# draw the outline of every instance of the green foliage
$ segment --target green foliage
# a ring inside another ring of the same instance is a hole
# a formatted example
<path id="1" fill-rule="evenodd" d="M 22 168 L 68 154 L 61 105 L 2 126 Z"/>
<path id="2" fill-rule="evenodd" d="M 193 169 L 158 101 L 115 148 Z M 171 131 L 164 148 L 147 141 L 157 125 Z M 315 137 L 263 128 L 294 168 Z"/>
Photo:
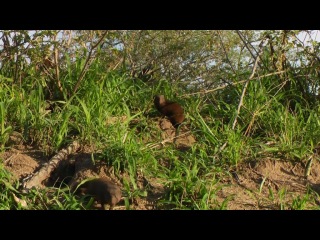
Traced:
<path id="1" fill-rule="evenodd" d="M 9 210 L 14 209 L 15 203 L 13 199 L 13 194 L 17 194 L 18 182 L 13 180 L 11 173 L 6 170 L 1 162 L 0 163 L 0 193 L 1 191 L 0 198 L 0 209 L 3 210 Z"/>
<path id="2" fill-rule="evenodd" d="M 126 196 L 125 201 L 126 209 L 130 209 L 129 202 L 139 198 L 148 198 L 153 184 L 146 183 L 141 187 L 141 176 L 157 179 L 165 188 L 165 193 L 157 203 L 159 209 L 227 209 L 232 195 L 219 202 L 216 197 L 223 185 L 218 181 L 247 160 L 263 161 L 267 155 L 274 159 L 301 162 L 311 154 L 320 141 L 320 124 L 318 59 L 320 44 L 312 41 L 309 46 L 297 40 L 297 35 L 308 31 L 66 31 L 47 31 L 0 31 L 2 42 L 0 72 L 0 152 L 8 148 L 11 132 L 16 131 L 22 134 L 24 143 L 34 145 L 49 156 L 74 139 L 94 147 L 101 152 L 99 160 L 112 167 L 115 175 L 122 179 Z M 1 164 L 0 171 L 1 209 L 24 209 L 13 200 L 13 193 L 28 204 L 28 209 L 89 209 L 93 201 L 87 202 L 72 195 L 67 187 L 53 188 L 26 193 L 21 193 L 18 186 Z M 184 105 L 186 119 L 182 126 L 188 128 L 197 141 L 189 150 L 182 151 L 169 144 L 158 148 L 154 147 L 160 140 L 161 133 L 153 119 L 160 116 L 153 106 L 153 98 L 158 93 Z M 294 198 L 291 204 L 284 203 L 288 195 L 285 188 L 275 192 L 269 187 L 269 201 L 279 200 L 279 209 L 305 209 L 316 196 L 308 192 L 304 196 Z M 252 68 L 260 48 L 259 44 L 261 40 L 265 41 L 255 75 L 244 90 L 244 84 L 252 73 Z M 265 178 L 259 189 L 260 194 L 265 186 Z"/>
<path id="3" fill-rule="evenodd" d="M 7 113 L 6 109 L 5 104 L 4 102 L 0 102 L 0 123 L 1 127 L 0 136 L 0 151 L 3 151 L 5 146 L 5 143 L 8 141 L 10 132 L 11 132 L 12 128 L 11 126 L 6 127 L 5 125 L 6 123 L 6 117 Z"/>

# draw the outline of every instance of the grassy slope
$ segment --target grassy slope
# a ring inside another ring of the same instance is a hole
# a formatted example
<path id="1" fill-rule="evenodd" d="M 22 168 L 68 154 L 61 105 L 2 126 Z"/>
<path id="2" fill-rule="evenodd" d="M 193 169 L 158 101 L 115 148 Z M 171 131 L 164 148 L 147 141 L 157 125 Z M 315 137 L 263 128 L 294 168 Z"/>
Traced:
<path id="1" fill-rule="evenodd" d="M 309 154 L 320 139 L 319 120 L 319 110 L 304 109 L 298 105 L 294 114 L 288 112 L 281 102 L 282 96 L 275 91 L 270 92 L 276 86 L 265 87 L 258 82 L 250 82 L 235 130 L 231 130 L 241 91 L 241 87 L 232 91 L 224 90 L 218 94 L 196 95 L 188 96 L 178 88 L 165 81 L 160 81 L 152 87 L 114 73 L 105 74 L 97 71 L 89 72 L 79 93 L 67 102 L 61 102 L 54 112 L 46 111 L 42 84 L 35 81 L 33 85 L 22 89 L 4 79 L 0 80 L 0 142 L 3 152 L 9 135 L 13 130 L 23 133 L 26 143 L 34 143 L 49 155 L 58 150 L 74 137 L 86 144 L 93 145 L 105 155 L 108 163 L 115 167 L 116 172 L 122 169 L 130 176 L 130 181 L 124 183 L 125 189 L 130 197 L 143 196 L 144 192 L 136 184 L 137 172 L 141 172 L 148 177 L 155 177 L 168 188 L 167 195 L 157 204 L 176 209 L 226 209 L 228 199 L 222 204 L 215 201 L 215 194 L 220 188 L 217 184 L 221 176 L 228 175 L 230 170 L 236 168 L 241 162 L 249 160 L 263 160 L 267 155 L 277 159 L 286 159 L 292 161 L 301 161 Z M 146 143 L 154 143 L 158 141 L 160 133 L 151 117 L 159 116 L 152 104 L 153 95 L 161 93 L 171 99 L 175 99 L 175 94 L 179 95 L 179 101 L 184 107 L 187 114 L 187 124 L 197 140 L 196 144 L 188 151 L 181 152 L 170 145 L 162 149 L 146 148 Z M 55 189 L 50 199 L 45 191 L 33 191 L 25 196 L 16 191 L 18 183 L 10 181 L 10 175 L 0 164 L 0 186 L 1 192 L 0 209 L 22 209 L 14 202 L 12 192 L 22 198 L 31 200 L 31 209 L 86 209 L 67 189 Z M 125 115 L 127 117 L 124 122 L 106 127 L 106 118 Z M 172 164 L 169 169 L 158 163 L 163 160 L 168 161 Z M 218 149 L 226 142 L 226 146 L 222 151 Z M 273 79 L 261 79 L 267 83 Z"/>

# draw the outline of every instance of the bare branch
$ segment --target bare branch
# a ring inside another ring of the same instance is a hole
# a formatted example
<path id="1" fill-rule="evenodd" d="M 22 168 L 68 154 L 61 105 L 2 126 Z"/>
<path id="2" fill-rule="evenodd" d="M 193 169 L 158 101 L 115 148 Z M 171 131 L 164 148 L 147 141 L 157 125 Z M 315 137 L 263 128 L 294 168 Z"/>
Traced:
<path id="1" fill-rule="evenodd" d="M 57 86 L 60 92 L 63 93 L 62 85 L 60 80 L 58 59 L 58 49 L 55 43 L 54 47 L 54 58 L 55 70 L 56 76 Z M 58 34 L 59 33 L 57 33 L 54 38 L 54 41 L 56 42 Z"/>
<path id="2" fill-rule="evenodd" d="M 234 86 L 240 84 L 248 82 L 246 81 L 258 80 L 264 77 L 267 77 L 275 75 L 279 75 L 285 72 L 287 72 L 287 70 L 282 70 L 284 71 L 280 71 L 272 73 L 271 73 L 257 77 L 256 77 L 249 79 L 243 80 L 236 82 L 232 83 L 228 83 L 224 85 L 218 87 L 210 90 L 205 90 L 198 92 L 187 94 L 181 95 L 181 97 L 196 95 L 201 94 L 206 94 L 214 92 L 225 88 L 230 86 Z"/>
<path id="3" fill-rule="evenodd" d="M 101 43 L 102 41 L 105 37 L 108 32 L 109 31 L 105 31 L 104 33 L 96 44 L 92 46 L 89 52 L 89 54 L 87 58 L 83 68 L 81 72 L 77 82 L 74 88 L 73 93 L 74 94 L 75 94 L 79 87 L 81 82 L 91 63 L 93 59 L 91 57 L 92 54 L 94 49 L 98 47 Z"/>
<path id="4" fill-rule="evenodd" d="M 263 40 L 260 44 L 259 54 L 258 55 L 255 61 L 255 63 L 253 67 L 252 73 L 248 80 L 246 82 L 243 88 L 243 89 L 240 100 L 239 102 L 237 111 L 234 122 L 233 123 L 232 128 L 234 131 L 237 121 L 238 117 L 240 113 L 241 107 L 243 105 L 243 101 L 246 91 L 248 85 L 251 79 L 253 79 L 254 75 L 255 75 L 256 69 L 258 65 L 259 59 L 260 61 L 260 56 L 262 52 Z M 220 152 L 226 147 L 228 142 L 225 142 L 221 148 L 220 146 L 219 152 Z"/>
<path id="5" fill-rule="evenodd" d="M 256 59 L 251 76 L 249 78 L 245 84 L 243 88 L 243 89 L 240 100 L 239 102 L 237 111 L 235 119 L 233 123 L 232 128 L 234 130 L 236 125 L 238 116 L 239 116 L 241 107 L 243 104 L 244 95 L 245 95 L 247 87 L 249 83 L 249 82 L 253 77 L 255 73 L 260 57 L 260 55 L 258 55 L 258 57 Z"/>
<path id="6" fill-rule="evenodd" d="M 249 132 L 250 131 L 253 124 L 255 120 L 255 118 L 262 109 L 270 105 L 270 104 L 272 100 L 286 84 L 289 80 L 288 78 L 287 80 L 283 82 L 278 86 L 276 87 L 279 87 L 275 94 L 262 106 L 258 109 L 252 114 L 252 118 L 244 134 L 246 136 L 248 136 Z"/>
<path id="7" fill-rule="evenodd" d="M 222 47 L 225 54 L 227 60 L 234 74 L 236 74 L 236 71 L 235 71 L 231 62 L 228 57 L 228 54 L 224 46 L 220 33 L 220 31 L 217 31 L 221 44 Z"/>
<path id="8" fill-rule="evenodd" d="M 256 60 L 257 57 L 253 54 L 248 45 L 248 44 L 244 38 L 240 31 L 236 30 L 238 31 L 236 31 L 238 35 L 242 41 L 252 57 L 252 58 Z M 261 69 L 261 66 L 258 62 L 258 64 Z"/>

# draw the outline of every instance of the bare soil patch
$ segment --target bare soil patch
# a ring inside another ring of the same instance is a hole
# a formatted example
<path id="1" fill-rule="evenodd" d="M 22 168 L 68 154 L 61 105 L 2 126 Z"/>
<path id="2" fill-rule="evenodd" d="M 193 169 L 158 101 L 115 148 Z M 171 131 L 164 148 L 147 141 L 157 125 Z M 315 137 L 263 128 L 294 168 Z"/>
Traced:
<path id="1" fill-rule="evenodd" d="M 239 209 L 250 210 L 270 209 L 274 210 L 281 209 L 281 205 L 285 209 L 292 209 L 292 204 L 294 200 L 303 199 L 310 190 L 310 189 L 314 191 L 315 195 L 320 193 L 319 189 L 320 177 L 320 165 L 319 161 L 314 161 L 311 172 L 307 179 L 304 176 L 305 167 L 303 163 L 295 163 L 270 159 L 266 159 L 258 162 L 243 163 L 236 174 L 238 179 L 234 176 L 230 178 L 223 179 L 220 184 L 223 185 L 222 190 L 217 193 L 219 202 L 223 202 L 228 197 L 232 198 L 228 203 L 228 209 L 241 210 Z M 308 209 L 317 208 L 319 205 L 319 201 L 318 196 L 315 196 L 315 201 L 307 201 L 305 208 Z"/>

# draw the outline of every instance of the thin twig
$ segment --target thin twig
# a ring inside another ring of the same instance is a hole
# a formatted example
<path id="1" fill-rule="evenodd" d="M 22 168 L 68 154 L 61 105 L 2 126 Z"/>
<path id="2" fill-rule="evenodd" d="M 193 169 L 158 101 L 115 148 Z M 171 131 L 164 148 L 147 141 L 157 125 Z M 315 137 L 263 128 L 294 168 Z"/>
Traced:
<path id="1" fill-rule="evenodd" d="M 251 55 L 253 59 L 255 59 L 256 62 L 257 56 L 254 56 L 254 55 L 250 49 L 242 34 L 238 29 L 237 31 L 236 31 L 238 35 L 244 44 L 247 49 Z M 260 68 L 261 68 L 260 64 L 258 63 Z M 258 53 L 257 55 L 259 55 Z"/>
<path id="2" fill-rule="evenodd" d="M 247 129 L 246 130 L 244 135 L 247 136 L 247 135 L 251 128 L 253 124 L 255 118 L 262 109 L 266 107 L 270 104 L 272 100 L 278 93 L 286 84 L 288 81 L 288 79 L 284 81 L 284 82 L 277 86 L 277 87 L 280 86 L 280 87 L 272 97 L 262 106 L 252 114 L 253 116 L 249 124 Z"/>
<path id="3" fill-rule="evenodd" d="M 248 81 L 257 80 L 259 80 L 264 77 L 267 77 L 275 75 L 279 75 L 283 73 L 289 71 L 287 70 L 282 70 L 277 72 L 271 73 L 257 77 L 255 77 L 251 79 L 241 80 L 241 81 L 228 84 L 223 85 L 213 89 L 207 90 L 201 90 L 203 91 L 187 94 L 181 95 L 181 97 L 190 96 L 200 94 L 206 94 L 214 92 L 225 88 L 231 86 L 233 86 L 244 83 Z"/>
<path id="4" fill-rule="evenodd" d="M 252 78 L 253 78 L 256 71 L 256 69 L 258 65 L 259 59 L 260 61 L 260 56 L 262 52 L 263 40 L 260 45 L 260 50 L 258 55 L 255 61 L 254 67 L 253 68 L 252 73 L 248 80 L 246 82 L 243 88 L 242 94 L 239 102 L 237 112 L 232 126 L 232 130 L 234 130 L 237 122 L 238 117 L 240 113 L 241 107 L 243 105 L 243 101 L 246 91 L 248 84 Z M 219 152 L 220 152 L 227 146 L 227 142 L 225 142 L 221 148 L 220 146 Z"/>
<path id="5" fill-rule="evenodd" d="M 221 44 L 221 45 L 226 57 L 226 59 L 228 62 L 231 68 L 233 73 L 236 74 L 236 71 L 235 71 L 231 62 L 228 57 L 228 54 L 224 46 L 220 33 L 220 31 L 217 31 Z"/>
<path id="6" fill-rule="evenodd" d="M 70 46 L 72 38 L 72 31 L 71 30 L 67 30 L 69 31 L 65 31 L 69 33 L 68 37 L 67 46 L 68 48 Z"/>
<path id="7" fill-rule="evenodd" d="M 11 159 L 19 155 L 19 153 L 17 153 L 12 155 L 3 162 L 5 163 L 9 163 L 7 162 L 11 161 Z"/>
<path id="8" fill-rule="evenodd" d="M 117 65 L 116 63 L 115 66 L 111 69 L 114 70 L 118 67 L 119 64 L 123 62 L 123 58 L 122 58 L 118 61 Z"/>
<path id="9" fill-rule="evenodd" d="M 260 54 L 259 54 L 255 61 L 255 62 L 251 76 L 249 78 L 245 84 L 243 88 L 243 89 L 240 100 L 239 102 L 237 111 L 235 119 L 232 126 L 232 130 L 234 130 L 237 122 L 237 119 L 240 113 L 241 106 L 243 105 L 243 101 L 246 91 L 248 85 L 250 80 L 252 79 L 254 75 L 260 58 Z"/>
<path id="10" fill-rule="evenodd" d="M 263 175 L 263 174 L 259 172 L 252 168 L 251 167 L 251 171 L 252 171 L 263 178 L 265 178 L 275 185 L 275 186 L 278 191 L 280 189 L 279 186 L 275 181 L 268 177 Z"/>
<path id="11" fill-rule="evenodd" d="M 54 49 L 54 59 L 55 69 L 57 85 L 60 92 L 63 93 L 63 90 L 59 75 L 59 71 L 58 54 L 58 49 L 55 43 Z M 54 38 L 54 41 L 56 42 L 58 34 L 59 33 L 57 33 Z"/>
<path id="12" fill-rule="evenodd" d="M 179 137 L 181 137 L 190 133 L 192 132 L 190 131 L 188 131 L 184 133 L 179 135 L 180 136 L 176 136 L 169 138 L 165 139 L 162 141 L 158 143 L 154 143 L 146 146 L 147 147 L 145 147 L 140 150 L 151 149 L 155 148 L 159 146 L 163 146 L 166 142 L 169 142 Z"/>
<path id="13" fill-rule="evenodd" d="M 87 58 L 83 68 L 81 72 L 77 82 L 74 88 L 73 93 L 74 94 L 75 94 L 79 87 L 81 82 L 84 77 L 85 73 L 86 73 L 89 66 L 89 62 L 93 61 L 92 60 L 91 56 L 93 52 L 94 49 L 97 48 L 104 38 L 108 32 L 109 31 L 105 31 L 104 33 L 96 44 L 92 46 L 90 50 Z"/>

